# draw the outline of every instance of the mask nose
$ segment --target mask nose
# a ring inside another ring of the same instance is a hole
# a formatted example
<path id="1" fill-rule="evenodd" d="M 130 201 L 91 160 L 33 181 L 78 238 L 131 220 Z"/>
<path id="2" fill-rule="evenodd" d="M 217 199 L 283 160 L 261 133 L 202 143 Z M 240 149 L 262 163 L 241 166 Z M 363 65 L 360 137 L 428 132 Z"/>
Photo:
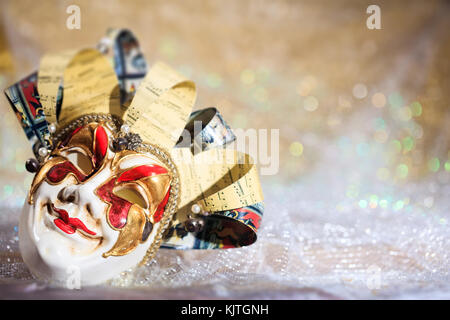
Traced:
<path id="1" fill-rule="evenodd" d="M 69 185 L 71 186 L 67 186 L 60 190 L 60 191 L 57 196 L 57 197 L 61 202 L 72 203 L 78 203 L 79 201 L 79 192 L 77 187 L 73 185 Z"/>

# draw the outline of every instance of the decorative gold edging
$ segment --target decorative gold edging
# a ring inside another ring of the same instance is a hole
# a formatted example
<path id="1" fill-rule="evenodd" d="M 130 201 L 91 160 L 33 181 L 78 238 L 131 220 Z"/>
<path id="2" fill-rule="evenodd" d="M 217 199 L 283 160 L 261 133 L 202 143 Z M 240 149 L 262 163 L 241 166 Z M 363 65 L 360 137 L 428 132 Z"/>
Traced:
<path id="1" fill-rule="evenodd" d="M 165 149 L 158 145 L 143 142 L 137 151 L 141 153 L 150 153 L 158 158 L 170 171 L 172 176 L 170 192 L 168 202 L 165 208 L 163 217 L 160 222 L 158 230 L 152 243 L 138 266 L 143 266 L 149 261 L 153 259 L 162 242 L 162 237 L 167 228 L 172 220 L 173 216 L 177 211 L 180 200 L 180 187 L 178 169 L 169 154 Z"/>

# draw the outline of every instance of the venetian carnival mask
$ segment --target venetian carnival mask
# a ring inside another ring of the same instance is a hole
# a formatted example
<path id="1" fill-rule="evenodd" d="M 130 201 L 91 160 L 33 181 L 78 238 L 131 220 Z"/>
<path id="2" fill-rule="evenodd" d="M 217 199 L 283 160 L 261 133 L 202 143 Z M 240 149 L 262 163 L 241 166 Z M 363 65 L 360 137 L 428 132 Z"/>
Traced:
<path id="1" fill-rule="evenodd" d="M 87 125 L 77 128 L 63 141 L 58 145 L 36 174 L 22 218 L 20 232 L 22 252 L 29 266 L 49 266 L 53 273 L 65 275 L 68 265 L 79 266 L 83 275 L 107 279 L 119 271 L 114 267 L 129 268 L 136 264 L 136 255 L 142 257 L 147 249 L 140 243 L 152 242 L 167 203 L 171 178 L 168 170 L 156 157 L 131 151 L 112 152 L 108 146 L 112 136 L 110 130 L 102 123 L 91 122 Z M 107 258 L 111 256 L 117 257 L 112 267 Z M 35 269 L 35 274 L 45 274 L 46 270 Z M 43 264 L 35 260 L 43 260 Z"/>
<path id="2" fill-rule="evenodd" d="M 105 281 L 125 270 L 151 260 L 159 248 L 184 249 L 216 249 L 237 247 L 254 243 L 262 214 L 262 197 L 257 174 L 247 155 L 235 153 L 231 164 L 224 160 L 231 158 L 223 152 L 223 147 L 235 137 L 214 107 L 189 114 L 193 103 L 191 84 L 167 67 L 154 67 L 147 74 L 135 37 L 127 30 L 111 30 L 103 41 L 103 54 L 94 51 L 48 56 L 41 63 L 41 70 L 49 63 L 63 63 L 66 71 L 49 75 L 44 71 L 32 75 L 6 90 L 6 94 L 33 147 L 37 159 L 28 160 L 26 166 L 35 175 L 20 218 L 19 231 L 20 248 L 24 261 L 35 276 L 58 283 L 64 283 L 69 268 L 77 268 L 83 285 L 97 284 Z M 180 137 L 184 126 L 190 134 L 194 120 L 202 121 L 201 131 L 185 140 Z M 83 69 L 99 71 L 89 76 L 90 83 L 88 92 Z M 194 163 L 201 155 L 203 159 L 222 159 L 217 163 Z M 131 66 L 138 56 L 131 73 L 123 73 L 127 65 Z M 109 73 L 108 53 L 115 69 Z M 119 51 L 128 47 L 129 56 Z M 119 61 L 118 56 L 125 56 L 125 60 Z M 194 149 L 201 152 L 195 156 Z M 65 70 L 61 67 L 50 70 Z"/>

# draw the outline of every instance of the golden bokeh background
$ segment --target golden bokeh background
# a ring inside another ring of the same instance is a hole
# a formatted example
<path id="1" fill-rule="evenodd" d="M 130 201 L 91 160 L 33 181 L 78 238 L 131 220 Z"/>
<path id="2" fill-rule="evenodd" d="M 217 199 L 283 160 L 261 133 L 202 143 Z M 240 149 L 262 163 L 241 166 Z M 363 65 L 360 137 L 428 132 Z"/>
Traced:
<path id="1" fill-rule="evenodd" d="M 275 175 L 262 177 L 263 187 L 266 193 L 303 183 L 310 177 L 323 177 L 322 187 L 327 185 L 327 177 L 334 172 L 342 172 L 340 183 L 334 184 L 343 198 L 332 203 L 336 210 L 380 208 L 397 212 L 410 207 L 426 211 L 438 203 L 448 209 L 448 192 L 436 196 L 431 189 L 449 185 L 450 178 L 450 3 L 446 1 L 288 1 L 38 1 L 10 1 L 0 0 L 0 88 L 3 89 L 37 69 L 40 57 L 47 52 L 95 45 L 109 27 L 124 27 L 133 31 L 138 38 L 146 60 L 151 64 L 158 60 L 163 60 L 193 80 L 198 86 L 197 108 L 217 106 L 232 128 L 279 129 L 279 172 Z M 5 206 L 20 207 L 32 178 L 24 169 L 24 163 L 31 155 L 31 150 L 6 100 L 0 99 L 1 124 L 0 133 L 0 199 Z M 66 27 L 66 8 L 73 3 L 81 8 L 81 30 L 71 30 Z M 381 30 L 371 30 L 366 27 L 367 7 L 376 3 L 381 9 Z M 431 181 L 438 186 L 403 197 L 397 193 Z M 448 230 L 448 213 L 441 209 L 431 219 Z M 283 200 L 268 196 L 269 201 L 283 207 Z M 381 187 L 372 189 L 374 183 Z"/>

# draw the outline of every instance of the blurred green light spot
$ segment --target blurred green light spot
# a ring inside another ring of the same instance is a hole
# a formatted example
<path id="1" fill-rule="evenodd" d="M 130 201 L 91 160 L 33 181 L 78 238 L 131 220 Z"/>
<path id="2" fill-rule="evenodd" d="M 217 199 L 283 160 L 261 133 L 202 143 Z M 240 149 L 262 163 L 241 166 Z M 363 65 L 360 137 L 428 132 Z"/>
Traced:
<path id="1" fill-rule="evenodd" d="M 420 116 L 422 113 L 422 105 L 418 102 L 416 101 L 411 104 L 411 107 L 412 115 L 416 117 Z"/>
<path id="2" fill-rule="evenodd" d="M 4 188 L 4 194 L 5 196 L 9 196 L 13 194 L 14 189 L 13 186 L 9 185 L 5 185 Z"/>
<path id="3" fill-rule="evenodd" d="M 369 145 L 366 143 L 359 143 L 357 146 L 357 151 L 358 155 L 362 156 L 366 156 L 368 154 L 369 150 Z"/>
<path id="4" fill-rule="evenodd" d="M 358 201 L 360 202 L 358 203 L 361 208 L 366 208 L 368 204 L 367 200 L 361 199 L 363 200 Z"/>
<path id="5" fill-rule="evenodd" d="M 444 167 L 445 165 L 445 170 L 448 172 L 450 172 L 450 161 L 446 161 Z"/>
<path id="6" fill-rule="evenodd" d="M 405 153 L 412 150 L 414 146 L 414 139 L 412 137 L 408 136 L 409 137 L 404 138 L 402 142 L 403 145 L 403 149 L 404 153 Z"/>
<path id="7" fill-rule="evenodd" d="M 218 74 L 212 73 L 207 76 L 206 81 L 207 85 L 212 88 L 218 88 L 220 87 L 222 83 L 222 79 L 221 78 Z"/>
<path id="8" fill-rule="evenodd" d="M 438 158 L 433 158 L 428 161 L 428 166 L 429 170 L 433 172 L 437 172 L 439 170 L 440 166 L 440 162 Z"/>
<path id="9" fill-rule="evenodd" d="M 401 142 L 397 140 L 394 140 L 389 143 L 389 148 L 391 151 L 391 152 L 395 153 L 399 153 L 401 151 L 402 147 Z"/>
<path id="10" fill-rule="evenodd" d="M 25 167 L 23 163 L 16 163 L 15 166 L 17 172 L 20 173 L 25 171 Z"/>
<path id="11" fill-rule="evenodd" d="M 391 106 L 395 108 L 399 108 L 399 107 L 403 106 L 404 102 L 403 101 L 403 97 L 398 93 L 393 93 L 389 95 L 388 100 Z"/>
<path id="12" fill-rule="evenodd" d="M 385 122 L 382 118 L 379 118 L 375 119 L 375 129 L 377 130 L 381 130 L 385 129 Z"/>
<path id="13" fill-rule="evenodd" d="M 399 164 L 397 167 L 396 172 L 398 177 L 402 179 L 406 178 L 408 174 L 408 166 L 405 164 Z"/>
<path id="14" fill-rule="evenodd" d="M 379 204 L 381 208 L 387 208 L 388 204 L 388 201 L 384 199 L 380 200 Z"/>
<path id="15" fill-rule="evenodd" d="M 400 200 L 398 201 L 394 204 L 394 210 L 399 211 L 397 210 L 401 210 L 404 206 L 404 202 Z"/>

